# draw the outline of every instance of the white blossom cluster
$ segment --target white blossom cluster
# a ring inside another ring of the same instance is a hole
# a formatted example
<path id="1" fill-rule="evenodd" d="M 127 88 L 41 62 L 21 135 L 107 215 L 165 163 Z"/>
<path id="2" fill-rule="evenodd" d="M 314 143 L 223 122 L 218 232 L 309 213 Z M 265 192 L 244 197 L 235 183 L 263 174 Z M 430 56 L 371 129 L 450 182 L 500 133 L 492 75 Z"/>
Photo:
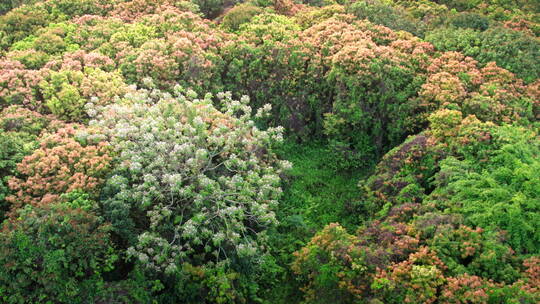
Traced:
<path id="1" fill-rule="evenodd" d="M 102 108 L 91 123 L 102 130 L 116 149 L 117 175 L 109 179 L 109 183 L 118 189 L 113 200 L 126 202 L 134 212 L 129 214 L 145 214 L 146 220 L 137 219 L 133 221 L 149 223 L 139 235 L 136 244 L 127 252 L 149 268 L 163 272 L 174 272 L 180 263 L 194 260 L 212 263 L 222 262 L 232 256 L 249 258 L 256 257 L 263 245 L 264 231 L 276 222 L 274 211 L 282 191 L 280 187 L 280 174 L 290 167 L 290 163 L 278 160 L 271 150 L 271 146 L 282 139 L 282 128 L 258 129 L 253 121 L 247 97 L 234 101 L 229 93 L 220 93 L 217 97 L 223 106 L 221 110 L 214 108 L 210 93 L 200 100 L 192 90 L 175 96 L 157 91 L 139 90 L 126 96 L 122 102 Z M 270 110 L 268 106 L 258 112 L 258 117 Z"/>

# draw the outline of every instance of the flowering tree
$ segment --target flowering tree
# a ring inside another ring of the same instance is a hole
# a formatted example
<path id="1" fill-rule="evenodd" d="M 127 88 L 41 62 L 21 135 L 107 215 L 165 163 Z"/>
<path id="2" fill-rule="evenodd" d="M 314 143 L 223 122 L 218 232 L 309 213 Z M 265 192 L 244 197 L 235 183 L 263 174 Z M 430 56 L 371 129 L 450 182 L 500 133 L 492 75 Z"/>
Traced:
<path id="1" fill-rule="evenodd" d="M 100 127 L 115 148 L 117 165 L 105 189 L 108 199 L 103 202 L 106 214 L 117 233 L 127 240 L 130 246 L 127 253 L 151 272 L 172 275 L 179 272 L 187 263 L 212 269 L 220 265 L 233 265 L 241 260 L 256 263 L 264 249 L 265 230 L 276 223 L 274 212 L 281 194 L 280 177 L 281 171 L 289 166 L 288 162 L 279 161 L 271 151 L 272 143 L 281 140 L 282 128 L 275 128 L 264 131 L 256 127 L 251 115 L 251 108 L 247 106 L 248 98 L 243 98 L 239 101 L 232 100 L 230 92 L 216 95 L 224 107 L 221 112 L 212 105 L 212 96 L 208 94 L 200 100 L 192 90 L 182 96 L 178 87 L 176 96 L 161 92 L 142 90 L 126 96 L 126 103 L 107 106 L 98 112 L 97 119 L 90 124 Z"/>

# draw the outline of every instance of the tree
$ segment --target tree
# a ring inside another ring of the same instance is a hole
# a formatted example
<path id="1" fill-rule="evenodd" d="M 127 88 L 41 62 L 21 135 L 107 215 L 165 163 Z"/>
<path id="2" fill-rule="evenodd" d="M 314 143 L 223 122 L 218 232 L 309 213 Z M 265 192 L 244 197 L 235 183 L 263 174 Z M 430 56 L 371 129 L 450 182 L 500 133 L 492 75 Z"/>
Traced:
<path id="1" fill-rule="evenodd" d="M 246 96 L 239 101 L 232 100 L 230 92 L 216 95 L 223 105 L 221 112 L 212 105 L 212 94 L 198 100 L 193 90 L 181 95 L 178 87 L 175 96 L 154 90 L 142 90 L 128 97 L 129 103 L 106 106 L 97 117 L 95 124 L 103 130 L 115 148 L 117 165 L 107 182 L 104 204 L 105 214 L 127 247 L 127 254 L 148 271 L 161 278 L 190 275 L 186 265 L 191 265 L 203 273 L 222 274 L 225 281 L 236 277 L 229 269 L 248 275 L 264 261 L 265 230 L 276 223 L 274 212 L 281 194 L 280 174 L 289 164 L 278 160 L 271 150 L 274 141 L 281 141 L 282 128 L 275 128 L 264 131 L 256 127 L 251 115 L 251 108 L 246 105 L 250 101 Z"/>

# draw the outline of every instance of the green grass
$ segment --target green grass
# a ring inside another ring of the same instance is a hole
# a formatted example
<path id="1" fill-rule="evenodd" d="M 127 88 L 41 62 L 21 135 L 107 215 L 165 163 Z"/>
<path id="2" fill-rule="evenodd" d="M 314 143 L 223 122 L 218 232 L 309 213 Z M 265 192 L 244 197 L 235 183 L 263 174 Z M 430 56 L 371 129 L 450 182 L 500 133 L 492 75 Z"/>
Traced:
<path id="1" fill-rule="evenodd" d="M 358 223 L 357 215 L 350 213 L 350 202 L 358 199 L 358 182 L 364 175 L 365 170 L 359 170 L 350 172 L 334 168 L 330 165 L 335 163 L 334 155 L 327 150 L 326 144 L 322 142 L 299 144 L 289 142 L 284 144 L 278 152 L 280 157 L 293 162 L 293 168 L 289 173 L 284 188 L 284 193 L 280 205 L 279 215 L 285 219 L 292 217 L 300 217 L 309 226 L 318 230 L 327 224 L 337 221 L 346 226 L 354 226 Z"/>
<path id="2" fill-rule="evenodd" d="M 315 142 L 299 144 L 290 141 L 283 144 L 277 151 L 280 158 L 288 160 L 293 163 L 293 169 L 288 173 L 283 186 L 284 191 L 277 214 L 279 225 L 269 233 L 273 256 L 277 259 L 276 263 L 284 269 L 277 286 L 272 288 L 265 297 L 268 303 L 300 303 L 302 295 L 289 266 L 295 256 L 291 254 L 304 246 L 314 234 L 329 223 L 338 222 L 352 231 L 358 226 L 361 215 L 351 212 L 351 202 L 358 200 L 359 194 L 357 183 L 364 176 L 367 170 L 346 171 L 332 166 L 335 162 L 333 153 L 329 152 L 325 142 Z"/>

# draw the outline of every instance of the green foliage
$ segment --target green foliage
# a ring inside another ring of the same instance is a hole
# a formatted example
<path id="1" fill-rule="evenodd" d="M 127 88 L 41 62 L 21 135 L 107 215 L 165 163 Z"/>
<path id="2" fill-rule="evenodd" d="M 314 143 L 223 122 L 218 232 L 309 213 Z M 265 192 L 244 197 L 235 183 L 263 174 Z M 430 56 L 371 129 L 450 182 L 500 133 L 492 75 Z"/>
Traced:
<path id="1" fill-rule="evenodd" d="M 7 0 L 0 4 L 0 219 L 4 221 L 0 236 L 0 303 L 417 303 L 540 303 L 539 170 L 540 83 L 538 79 L 540 18 L 534 0 L 460 0 L 456 1 L 404 0 L 300 0 L 257 0 L 236 5 L 236 1 L 212 0 Z M 199 99 L 199 92 L 212 92 Z"/>
<path id="2" fill-rule="evenodd" d="M 126 48 L 137 48 L 153 38 L 157 37 L 156 28 L 139 23 L 134 24 L 129 24 L 121 26 L 120 29 L 115 30 L 112 35 L 106 32 L 104 33 L 109 35 L 109 41 L 103 41 L 106 42 L 99 46 L 99 51 L 111 58 L 115 58 L 120 51 L 125 51 Z M 113 21 L 111 26 L 117 26 Z M 104 30 L 109 31 L 110 29 L 105 28 Z M 87 33 L 91 35 L 94 33 Z"/>
<path id="3" fill-rule="evenodd" d="M 293 271 L 309 284 L 302 289 L 306 295 L 306 303 L 353 303 L 357 292 L 359 297 L 363 291 L 362 281 L 368 281 L 365 277 L 368 269 L 363 252 L 356 244 L 354 236 L 348 234 L 344 228 L 335 223 L 327 226 L 321 231 L 300 251 L 295 253 L 296 257 L 295 261 L 292 266 Z"/>
<path id="4" fill-rule="evenodd" d="M 9 209 L 9 205 L 5 198 L 12 194 L 8 186 L 8 180 L 13 176 L 17 174 L 17 164 L 23 160 L 23 158 L 29 154 L 38 147 L 37 136 L 47 124 L 46 118 L 34 112 L 15 106 L 4 109 L 0 115 L 0 141 L 3 145 L 0 145 L 0 222 L 2 222 L 5 214 Z"/>
<path id="5" fill-rule="evenodd" d="M 356 181 L 366 172 L 359 170 L 344 171 L 332 166 L 333 153 L 325 147 L 326 143 L 322 142 L 307 143 L 302 145 L 288 142 L 280 148 L 279 154 L 293 163 L 293 168 L 288 174 L 288 178 L 284 190 L 284 197 L 281 204 L 290 218 L 300 216 L 307 226 L 319 229 L 332 222 L 339 222 L 346 227 L 354 227 L 358 222 L 357 216 L 350 213 L 350 202 L 355 199 L 358 193 L 356 185 Z"/>
<path id="6" fill-rule="evenodd" d="M 273 303 L 280 303 L 299 302 L 302 297 L 299 293 L 300 283 L 296 280 L 296 276 L 289 268 L 294 258 L 293 253 L 301 248 L 307 243 L 313 234 L 332 222 L 341 222 L 343 226 L 353 228 L 359 221 L 358 215 L 350 212 L 349 202 L 354 200 L 358 193 L 355 181 L 365 172 L 348 172 L 331 167 L 333 155 L 326 147 L 324 142 L 305 143 L 301 144 L 288 141 L 277 150 L 279 157 L 287 159 L 293 163 L 293 167 L 289 172 L 284 182 L 284 193 L 280 202 L 280 206 L 276 213 L 279 223 L 274 229 L 270 229 L 268 234 L 271 253 L 282 268 L 272 283 L 267 285 L 268 291 L 264 294 L 264 298 Z"/>
<path id="7" fill-rule="evenodd" d="M 340 152 L 349 163 L 343 167 L 356 167 L 380 156 L 390 147 L 401 141 L 405 135 L 404 131 L 408 129 L 406 125 L 408 117 L 413 110 L 407 107 L 415 106 L 406 102 L 418 89 L 419 83 L 413 77 L 408 68 L 396 66 L 384 59 L 375 59 L 365 64 L 369 70 L 370 77 L 360 77 L 347 71 L 339 66 L 334 67 L 329 75 L 341 89 L 334 103 L 333 112 L 327 115 L 325 121 L 325 133 L 334 140 L 335 150 Z"/>
<path id="8" fill-rule="evenodd" d="M 98 125 L 112 141 L 117 153 L 117 166 L 105 190 L 107 197 L 103 202 L 106 216 L 111 221 L 116 232 L 129 247 L 126 253 L 149 272 L 162 278 L 178 276 L 187 262 L 211 277 L 218 275 L 217 281 L 225 279 L 225 293 L 243 293 L 227 282 L 237 278 L 237 271 L 249 278 L 252 274 L 251 269 L 263 264 L 265 231 L 276 223 L 274 210 L 281 193 L 279 174 L 289 166 L 288 162 L 277 160 L 271 150 L 274 142 L 282 140 L 281 128 L 273 128 L 263 131 L 255 127 L 246 96 L 239 101 L 232 100 L 230 92 L 217 95 L 222 104 L 222 112 L 212 105 L 212 95 L 208 94 L 202 99 L 197 99 L 194 91 L 187 91 L 183 96 L 178 86 L 175 97 L 158 91 L 142 90 L 126 97 L 130 101 L 124 105 L 111 105 L 98 113 Z M 211 292 L 208 301 L 212 302 L 212 297 L 226 301 L 234 301 L 228 296 L 222 299 L 221 289 Z M 214 274 L 221 266 L 226 272 Z M 265 111 L 258 111 L 257 118 Z"/>
<path id="9" fill-rule="evenodd" d="M 11 46 L 11 50 L 19 51 L 23 51 L 31 49 L 50 55 L 60 55 L 68 51 L 75 51 L 80 47 L 68 38 L 76 31 L 76 27 L 74 24 L 64 23 L 58 23 L 56 24 L 51 24 L 46 28 L 37 31 L 35 35 L 31 35 L 15 43 Z"/>
<path id="10" fill-rule="evenodd" d="M 0 15 L 0 47 L 6 49 L 15 42 L 23 39 L 31 34 L 36 30 L 47 25 L 51 20 L 51 18 L 43 4 L 38 5 L 28 6 L 23 6 L 13 10 L 4 15 Z"/>
<path id="11" fill-rule="evenodd" d="M 56 20 L 63 20 L 70 19 L 77 16 L 90 15 L 104 15 L 111 10 L 111 7 L 116 3 L 120 2 L 122 0 L 47 0 L 47 8 L 52 16 L 54 16 Z"/>
<path id="12" fill-rule="evenodd" d="M 33 4 L 33 3 L 37 1 L 38 0 L 7 0 L 0 3 L 0 15 L 2 15 L 10 11 L 11 10 L 23 5 Z"/>
<path id="13" fill-rule="evenodd" d="M 316 95 L 311 95 L 314 90 L 309 84 L 315 84 L 315 80 L 304 73 L 305 58 L 299 50 L 299 46 L 293 42 L 298 36 L 299 26 L 290 18 L 281 15 L 266 13 L 254 17 L 250 23 L 243 24 L 240 28 L 238 39 L 223 48 L 223 58 L 226 64 L 226 72 L 222 79 L 225 89 L 242 94 L 248 94 L 251 98 L 251 105 L 257 109 L 267 103 L 272 104 L 272 115 L 268 123 L 273 126 L 281 125 L 299 135 L 308 134 L 313 131 L 305 124 L 312 119 L 312 113 L 318 102 Z M 300 74 L 306 77 L 299 78 Z"/>
<path id="14" fill-rule="evenodd" d="M 519 265 L 516 257 L 510 247 L 501 242 L 500 236 L 498 236 L 493 233 L 484 232 L 481 228 L 474 229 L 464 226 L 448 229 L 444 227 L 437 227 L 437 233 L 429 243 L 431 248 L 436 251 L 438 255 L 448 268 L 448 273 L 453 276 L 465 274 L 476 275 L 480 277 L 498 282 L 512 283 L 519 278 Z M 429 221 L 429 218 L 425 217 L 423 221 Z"/>
<path id="15" fill-rule="evenodd" d="M 236 6 L 227 12 L 223 18 L 221 22 L 221 26 L 226 29 L 230 31 L 237 31 L 241 25 L 249 22 L 255 16 L 262 13 L 263 11 L 262 9 L 256 6 L 249 4 L 245 4 Z"/>
<path id="16" fill-rule="evenodd" d="M 463 11 L 472 9 L 478 6 L 483 1 L 479 0 L 442 0 L 437 2 L 441 3 L 448 6 L 448 7 L 457 9 L 459 11 Z"/>
<path id="17" fill-rule="evenodd" d="M 58 117 L 70 121 L 81 121 L 87 117 L 85 105 L 90 102 L 102 106 L 110 103 L 116 98 L 125 94 L 127 87 L 121 76 L 113 72 L 105 72 L 99 69 L 89 68 L 85 68 L 84 71 L 77 71 L 63 70 L 56 72 L 51 72 L 40 84 L 41 93 L 49 110 Z"/>
<path id="18" fill-rule="evenodd" d="M 77 203 L 69 202 L 69 195 L 65 203 L 60 202 L 46 207 L 27 207 L 19 210 L 16 217 L 6 222 L 0 236 L 0 297 L 4 303 L 84 303 L 94 300 L 103 287 L 101 273 L 110 270 L 115 257 L 108 237 L 108 229 L 95 214 L 74 207 L 74 205 L 88 205 L 93 203 L 84 200 L 84 196 L 79 197 Z"/>
<path id="19" fill-rule="evenodd" d="M 0 148 L 0 222 L 2 222 L 4 218 L 4 214 L 10 209 L 5 199 L 11 192 L 8 186 L 8 181 L 10 177 L 16 173 L 16 164 L 19 162 L 36 147 L 36 143 L 35 138 L 24 133 L 12 132 L 6 132 L 0 129 L 0 141 L 2 144 Z"/>
<path id="20" fill-rule="evenodd" d="M 78 132 L 85 132 L 83 127 L 76 125 L 65 125 L 59 124 L 63 127 L 53 132 L 43 134 L 39 140 L 39 147 L 32 154 L 25 157 L 17 166 L 18 173 L 16 177 L 9 178 L 9 186 L 13 194 L 6 199 L 13 204 L 12 211 L 29 204 L 43 206 L 56 201 L 61 194 L 76 190 L 82 190 L 97 197 L 104 177 L 109 173 L 111 156 L 109 156 L 110 148 L 106 142 L 98 141 L 81 140 L 74 135 Z"/>
<path id="21" fill-rule="evenodd" d="M 538 160 L 540 151 L 538 137 L 536 133 L 520 127 L 505 126 L 490 129 L 491 145 L 483 146 L 473 154 L 466 153 L 464 159 L 449 158 L 442 162 L 439 177 L 440 188 L 434 193 L 447 199 L 440 202 L 448 205 L 454 212 L 464 214 L 467 223 L 493 230 L 502 229 L 508 233 L 508 243 L 520 253 L 540 253 L 537 219 L 540 205 L 539 197 L 540 181 L 538 174 L 540 164 Z"/>
<path id="22" fill-rule="evenodd" d="M 375 293 L 377 298 L 384 303 L 394 304 L 403 303 L 413 303 L 417 304 L 429 302 L 434 302 L 437 298 L 437 293 L 439 288 L 444 285 L 445 281 L 443 273 L 445 266 L 429 248 L 423 247 L 417 253 L 411 254 L 407 260 L 393 265 L 386 270 L 379 269 L 376 277 L 371 286 Z"/>
<path id="23" fill-rule="evenodd" d="M 225 1 L 223 0 L 193 0 L 193 1 L 199 8 L 206 18 L 212 19 L 218 16 L 222 11 L 224 7 Z"/>
<path id="24" fill-rule="evenodd" d="M 408 138 L 404 143 L 385 154 L 370 177 L 360 181 L 359 186 L 362 192 L 361 201 L 357 203 L 356 207 L 359 212 L 373 216 L 386 216 L 387 209 L 392 206 L 408 203 L 418 203 L 422 202 L 428 192 L 432 190 L 430 183 L 433 176 L 438 171 L 438 163 L 443 153 L 440 149 L 435 149 L 430 143 L 429 137 L 422 133 Z"/>
<path id="25" fill-rule="evenodd" d="M 370 0 L 364 1 L 354 1 L 348 8 L 348 12 L 360 19 L 367 19 L 375 24 L 383 25 L 397 31 L 406 31 L 418 36 L 423 36 L 424 26 L 420 20 L 416 20 L 404 9 L 398 6 L 394 6 L 383 0 Z"/>
<path id="26" fill-rule="evenodd" d="M 539 76 L 538 72 L 540 65 L 540 42 L 535 38 L 521 32 L 501 27 L 493 27 L 483 32 L 478 32 L 471 29 L 463 29 L 443 28 L 430 33 L 426 35 L 426 40 L 434 44 L 437 49 L 448 51 L 458 51 L 477 60 L 481 63 L 486 64 L 491 61 L 495 61 L 500 66 L 514 73 L 528 83 L 536 80 Z"/>
<path id="27" fill-rule="evenodd" d="M 477 57 L 479 61 L 485 63 L 491 61 L 495 61 L 500 66 L 516 74 L 526 82 L 530 82 L 534 81 L 540 77 L 540 41 L 521 32 L 503 28 L 493 28 L 483 32 L 482 39 L 481 50 Z"/>
<path id="28" fill-rule="evenodd" d="M 53 72 L 50 76 L 50 80 L 41 82 L 40 87 L 46 102 L 46 105 L 52 113 L 62 118 L 69 120 L 75 120 L 82 117 L 84 113 L 84 105 L 86 102 L 79 92 L 78 88 L 81 84 L 84 77 L 83 72 L 73 71 L 75 72 L 65 71 L 61 72 Z"/>
<path id="29" fill-rule="evenodd" d="M 6 57 L 20 62 L 28 69 L 37 70 L 43 67 L 50 59 L 50 55 L 42 51 L 37 51 L 33 49 L 27 49 L 29 50 L 17 51 L 11 51 L 6 54 Z"/>
<path id="30" fill-rule="evenodd" d="M 475 30 L 483 31 L 489 28 L 489 19 L 482 15 L 475 13 L 464 12 L 466 13 L 460 13 L 450 19 L 450 24 L 458 28 L 469 28 Z"/>

